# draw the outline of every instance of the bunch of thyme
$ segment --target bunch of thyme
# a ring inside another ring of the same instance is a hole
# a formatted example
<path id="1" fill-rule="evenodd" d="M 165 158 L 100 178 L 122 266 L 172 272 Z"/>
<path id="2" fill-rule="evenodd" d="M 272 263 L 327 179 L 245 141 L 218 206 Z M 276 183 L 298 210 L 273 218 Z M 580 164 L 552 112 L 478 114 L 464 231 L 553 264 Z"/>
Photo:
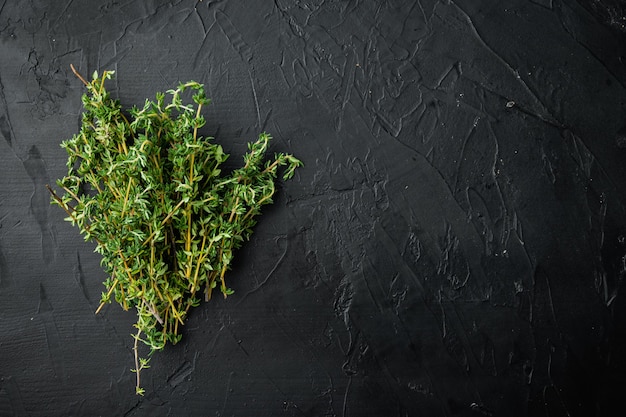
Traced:
<path id="1" fill-rule="evenodd" d="M 135 308 L 137 316 L 134 350 L 137 394 L 143 394 L 139 372 L 148 366 L 148 359 L 138 357 L 138 341 L 148 345 L 151 353 L 163 349 L 167 342 L 176 343 L 181 339 L 181 328 L 191 307 L 198 306 L 202 292 L 208 301 L 217 286 L 225 298 L 233 292 L 225 283 L 225 273 L 230 269 L 234 250 L 250 237 L 262 206 L 272 203 L 278 167 L 285 166 L 283 178 L 290 179 L 301 162 L 291 155 L 279 153 L 271 160 L 264 159 L 271 137 L 264 132 L 249 147 L 243 166 L 227 174 L 222 173 L 221 165 L 229 156 L 211 138 L 199 136 L 198 131 L 206 122 L 200 111 L 209 103 L 202 85 L 194 81 L 181 84 L 166 94 L 157 93 L 155 101 L 147 100 L 142 108 L 134 107 L 125 113 L 118 101 L 111 98 L 104 85 L 114 72 L 108 71 L 88 82 L 71 67 L 88 89 L 82 98 L 84 110 L 80 132 L 60 145 L 68 152 L 68 174 L 56 183 L 64 192 L 57 194 L 51 187 L 52 202 L 65 210 L 72 225 L 78 227 L 85 240 L 96 242 L 96 252 L 102 255 L 101 263 L 108 276 L 97 313 L 113 298 L 125 310 Z M 190 90 L 192 103 L 182 99 Z"/>

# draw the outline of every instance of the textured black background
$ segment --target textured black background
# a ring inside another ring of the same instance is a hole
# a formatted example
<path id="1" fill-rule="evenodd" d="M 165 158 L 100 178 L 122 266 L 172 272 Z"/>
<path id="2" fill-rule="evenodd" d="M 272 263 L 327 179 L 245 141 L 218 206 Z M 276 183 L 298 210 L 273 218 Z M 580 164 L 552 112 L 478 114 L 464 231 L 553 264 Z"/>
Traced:
<path id="1" fill-rule="evenodd" d="M 0 416 L 186 416 L 605 416 L 613 405 L 622 407 L 626 389 L 626 190 L 625 79 L 622 2 L 535 0 L 374 1 L 362 0 L 154 1 L 0 0 Z M 236 293 L 227 300 L 216 299 L 195 309 L 186 324 L 182 342 L 156 355 L 143 375 L 146 397 L 135 397 L 131 332 L 134 316 L 113 304 L 94 316 L 105 276 L 92 249 L 50 204 L 45 186 L 65 173 L 65 154 L 58 144 L 79 130 L 81 83 L 69 71 L 71 62 L 85 75 L 106 68 L 118 72 L 109 87 L 126 107 L 190 79 L 203 82 L 214 103 L 207 109 L 205 135 L 213 135 L 238 160 L 248 142 L 264 129 L 274 136 L 273 150 L 292 152 L 306 163 L 292 181 L 281 184 L 275 205 L 266 211 L 252 240 L 238 253 L 228 279 Z"/>

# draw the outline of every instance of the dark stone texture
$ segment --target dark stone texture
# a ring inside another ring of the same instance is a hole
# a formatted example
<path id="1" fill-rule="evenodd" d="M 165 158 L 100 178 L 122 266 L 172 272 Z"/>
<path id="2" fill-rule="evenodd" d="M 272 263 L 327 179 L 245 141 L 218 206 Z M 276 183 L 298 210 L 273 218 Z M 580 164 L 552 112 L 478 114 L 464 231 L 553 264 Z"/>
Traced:
<path id="1" fill-rule="evenodd" d="M 626 383 L 626 213 L 626 79 L 624 34 L 606 15 L 621 23 L 619 3 L 569 0 L 273 1 L 0 1 L 0 415 L 35 416 L 193 416 L 605 416 L 622 409 Z M 70 62 L 86 75 L 105 68 L 118 72 L 108 87 L 128 107 L 190 78 L 204 83 L 213 102 L 206 112 L 205 135 L 213 135 L 236 160 L 262 129 L 274 135 L 273 150 L 298 155 L 306 163 L 293 180 L 280 185 L 275 205 L 265 211 L 252 240 L 237 255 L 228 279 L 236 294 L 200 305 L 189 317 L 181 343 L 155 355 L 143 378 L 147 396 L 135 397 L 131 332 L 134 315 L 112 305 L 95 316 L 104 278 L 98 257 L 50 202 L 45 186 L 65 174 L 65 154 L 58 144 L 78 131 L 83 85 L 70 73 Z"/>

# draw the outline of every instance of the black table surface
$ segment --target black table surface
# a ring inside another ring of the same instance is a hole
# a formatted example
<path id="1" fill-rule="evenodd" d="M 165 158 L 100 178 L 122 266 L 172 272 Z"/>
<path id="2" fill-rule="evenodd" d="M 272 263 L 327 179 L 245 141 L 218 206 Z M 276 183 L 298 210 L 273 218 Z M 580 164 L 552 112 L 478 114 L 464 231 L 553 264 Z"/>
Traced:
<path id="1" fill-rule="evenodd" d="M 605 416 L 622 404 L 626 391 L 626 149 L 625 117 L 626 57 L 619 2 L 559 0 L 458 0 L 92 1 L 0 0 L 0 416 Z M 202 134 L 215 137 L 235 162 L 262 130 L 274 136 L 271 152 L 291 152 L 305 162 L 292 181 L 279 183 L 275 204 L 263 212 L 253 238 L 237 254 L 226 279 L 236 292 L 225 300 L 218 297 L 193 309 L 185 325 L 181 342 L 153 355 L 150 368 L 142 373 L 145 396 L 135 396 L 132 352 L 134 313 L 112 303 L 95 316 L 106 277 L 92 243 L 85 242 L 58 207 L 51 206 L 46 186 L 65 174 L 66 153 L 58 145 L 79 130 L 83 85 L 71 72 L 70 63 L 86 76 L 97 70 L 117 71 L 107 86 L 126 108 L 188 80 L 203 82 L 211 100 Z"/>

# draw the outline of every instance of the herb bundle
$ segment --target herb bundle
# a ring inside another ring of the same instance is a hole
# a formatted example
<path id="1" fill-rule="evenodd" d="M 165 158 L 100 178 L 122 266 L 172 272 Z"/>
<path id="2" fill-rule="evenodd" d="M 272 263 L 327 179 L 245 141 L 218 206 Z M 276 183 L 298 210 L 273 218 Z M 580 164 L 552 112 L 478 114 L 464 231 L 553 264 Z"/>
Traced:
<path id="1" fill-rule="evenodd" d="M 250 237 L 262 206 L 272 203 L 278 168 L 284 167 L 283 179 L 290 179 L 301 162 L 291 155 L 280 153 L 270 160 L 264 159 L 271 137 L 264 132 L 250 145 L 242 166 L 225 175 L 220 168 L 229 156 L 208 137 L 201 137 L 197 131 L 206 123 L 200 111 L 209 103 L 201 84 L 194 82 L 183 83 L 166 94 L 157 93 L 154 101 L 147 99 L 143 108 L 134 107 L 125 113 L 118 101 L 111 98 L 104 85 L 114 72 L 108 71 L 88 82 L 71 67 L 88 89 L 82 98 L 84 110 L 80 132 L 60 145 L 68 152 L 68 174 L 56 183 L 64 192 L 57 194 L 51 187 L 52 202 L 65 210 L 72 225 L 78 227 L 85 240 L 96 242 L 96 252 L 102 255 L 101 263 L 108 276 L 97 312 L 113 298 L 125 310 L 136 308 L 137 316 L 134 350 L 137 394 L 142 394 L 139 372 L 148 366 L 148 359 L 138 357 L 138 341 L 148 345 L 151 353 L 163 349 L 167 342 L 176 343 L 181 339 L 181 328 L 191 307 L 199 305 L 201 293 L 208 301 L 217 286 L 224 297 L 233 293 L 225 281 L 225 273 L 230 269 L 234 250 Z"/>

